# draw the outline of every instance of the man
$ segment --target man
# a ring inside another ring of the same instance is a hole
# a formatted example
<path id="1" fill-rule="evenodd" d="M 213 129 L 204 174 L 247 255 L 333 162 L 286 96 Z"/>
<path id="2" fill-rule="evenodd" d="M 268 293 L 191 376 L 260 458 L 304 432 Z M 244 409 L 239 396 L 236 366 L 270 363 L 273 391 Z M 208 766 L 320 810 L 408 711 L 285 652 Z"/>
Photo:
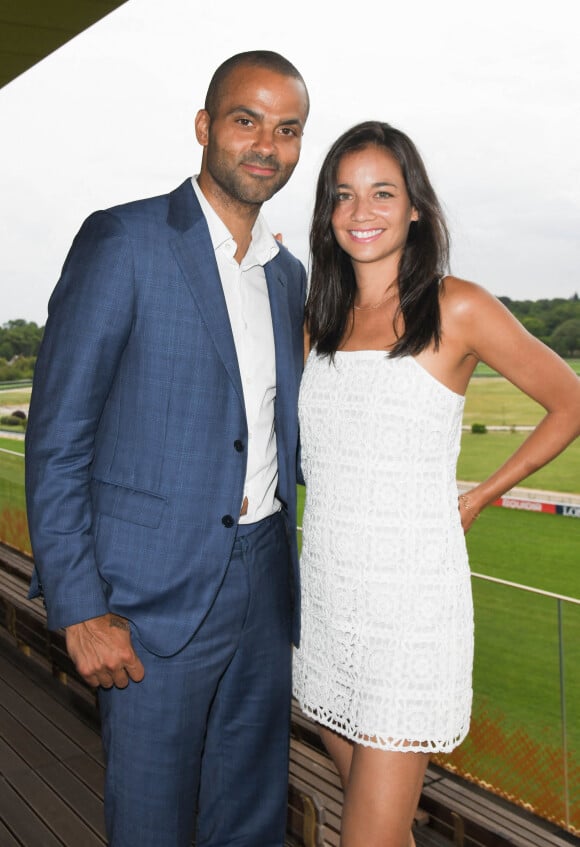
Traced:
<path id="1" fill-rule="evenodd" d="M 50 302 L 49 317 L 36 371 L 27 441 L 27 497 L 36 571 L 31 594 L 44 593 L 50 628 L 65 627 L 68 650 L 82 676 L 98 687 L 107 764 L 105 808 L 108 834 L 112 847 L 178 847 L 190 845 L 197 807 L 197 847 L 279 847 L 284 841 L 290 695 L 290 643 L 297 638 L 299 621 L 295 495 L 297 440 L 297 395 L 302 362 L 302 320 L 305 291 L 305 270 L 271 235 L 259 213 L 261 204 L 286 184 L 297 162 L 309 104 L 305 85 L 296 68 L 278 54 L 259 50 L 234 56 L 218 68 L 209 86 L 205 107 L 196 116 L 196 136 L 203 149 L 200 174 L 167 195 L 92 214 L 78 233 Z"/>

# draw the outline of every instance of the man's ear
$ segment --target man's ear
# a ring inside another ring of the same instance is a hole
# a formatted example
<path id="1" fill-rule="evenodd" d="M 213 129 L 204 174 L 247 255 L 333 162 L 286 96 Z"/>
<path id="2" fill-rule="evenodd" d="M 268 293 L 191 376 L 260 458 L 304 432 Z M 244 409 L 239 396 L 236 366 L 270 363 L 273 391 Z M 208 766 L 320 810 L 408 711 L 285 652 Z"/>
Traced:
<path id="1" fill-rule="evenodd" d="M 210 118 L 209 114 L 205 109 L 201 109 L 197 113 L 195 120 L 195 130 L 197 141 L 201 146 L 206 147 L 209 139 L 209 134 Z"/>

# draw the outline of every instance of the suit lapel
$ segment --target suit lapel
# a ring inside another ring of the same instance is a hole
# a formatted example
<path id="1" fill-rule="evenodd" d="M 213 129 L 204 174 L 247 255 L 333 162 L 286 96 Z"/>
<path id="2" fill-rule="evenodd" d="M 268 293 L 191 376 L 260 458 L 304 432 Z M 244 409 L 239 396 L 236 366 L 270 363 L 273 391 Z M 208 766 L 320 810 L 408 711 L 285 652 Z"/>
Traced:
<path id="1" fill-rule="evenodd" d="M 171 244 L 187 284 L 220 357 L 243 405 L 243 392 L 238 362 L 223 290 L 207 225 L 189 179 L 170 195 L 168 223 L 176 232 Z M 276 360 L 277 408 L 287 406 L 288 381 L 292 366 L 292 335 L 288 305 L 287 278 L 278 261 L 274 260 L 264 266 L 267 283 L 273 327 Z M 277 430 L 286 416 L 278 413 Z"/>
<path id="2" fill-rule="evenodd" d="M 192 295 L 218 353 L 243 405 L 243 392 L 233 336 L 222 286 L 209 233 L 206 222 L 190 182 L 186 180 L 177 190 L 170 195 L 170 208 L 167 222 L 177 231 L 171 245 L 184 276 L 185 281 Z"/>
<path id="3" fill-rule="evenodd" d="M 293 360 L 292 353 L 292 339 L 290 317 L 288 305 L 287 278 L 275 259 L 264 267 L 267 282 L 272 318 L 275 348 L 276 366 L 276 397 L 277 415 L 276 426 L 278 437 L 281 433 L 281 427 L 286 418 L 283 410 L 287 403 L 288 380 L 289 368 Z"/>

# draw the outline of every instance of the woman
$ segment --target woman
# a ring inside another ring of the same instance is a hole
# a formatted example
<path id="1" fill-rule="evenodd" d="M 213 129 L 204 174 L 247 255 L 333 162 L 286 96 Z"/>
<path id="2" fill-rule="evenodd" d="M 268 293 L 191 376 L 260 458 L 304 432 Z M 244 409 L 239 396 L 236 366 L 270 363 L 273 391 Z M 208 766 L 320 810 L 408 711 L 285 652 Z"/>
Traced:
<path id="1" fill-rule="evenodd" d="M 442 213 L 419 154 L 408 136 L 386 124 L 371 121 L 354 127 L 338 139 L 326 156 L 319 179 L 311 236 L 312 278 L 307 308 L 307 327 L 312 349 L 307 360 L 300 395 L 301 434 L 306 492 L 303 555 L 303 636 L 295 657 L 295 693 L 304 711 L 320 724 L 320 733 L 339 770 L 345 791 L 341 847 L 405 847 L 414 843 L 410 832 L 430 752 L 449 752 L 466 737 L 470 716 L 473 627 L 470 579 L 464 536 L 483 508 L 555 456 L 580 433 L 580 381 L 559 357 L 527 333 L 499 301 L 475 284 L 445 274 L 448 256 L 448 236 Z M 455 477 L 465 391 L 478 360 L 486 362 L 547 409 L 543 420 L 518 450 L 486 480 L 458 499 Z"/>

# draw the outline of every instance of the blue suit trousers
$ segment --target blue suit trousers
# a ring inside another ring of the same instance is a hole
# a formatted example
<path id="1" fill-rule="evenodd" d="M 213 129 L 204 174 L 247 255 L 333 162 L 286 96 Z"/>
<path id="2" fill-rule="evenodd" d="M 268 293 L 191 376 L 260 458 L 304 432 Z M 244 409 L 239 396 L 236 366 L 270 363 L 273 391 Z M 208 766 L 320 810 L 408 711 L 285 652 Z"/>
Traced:
<path id="1" fill-rule="evenodd" d="M 145 680 L 122 689 L 99 690 L 106 764 L 105 814 L 110 847 L 189 847 L 196 826 L 196 847 L 283 847 L 286 817 L 291 685 L 291 570 L 285 524 L 279 514 L 248 528 L 240 527 L 225 577 L 213 604 L 191 641 L 172 657 L 160 657 L 144 649 L 137 640 L 134 645 L 145 667 Z"/>

